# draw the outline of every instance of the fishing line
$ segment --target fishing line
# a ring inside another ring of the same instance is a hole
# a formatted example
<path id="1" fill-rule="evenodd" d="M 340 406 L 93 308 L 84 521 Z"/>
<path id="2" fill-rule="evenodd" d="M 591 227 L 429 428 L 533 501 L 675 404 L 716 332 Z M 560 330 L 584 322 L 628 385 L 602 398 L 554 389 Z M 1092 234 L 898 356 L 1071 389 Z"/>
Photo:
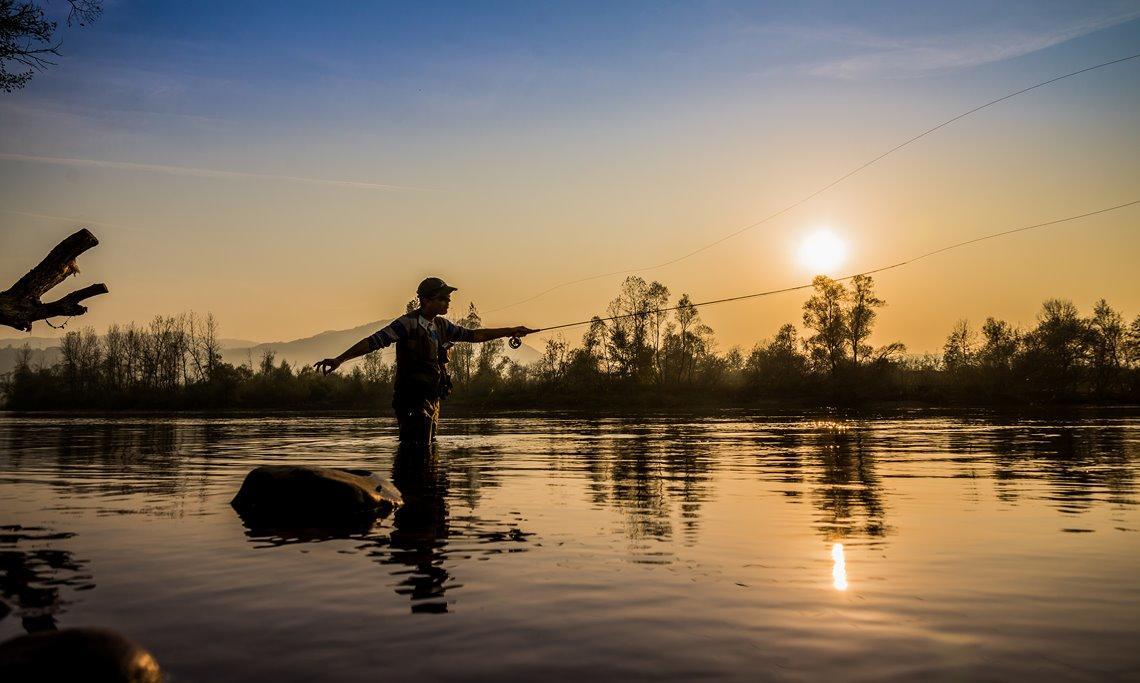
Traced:
<path id="1" fill-rule="evenodd" d="M 1138 58 L 1138 54 L 1101 63 L 1046 80 L 990 101 L 957 115 L 902 142 L 851 170 L 793 203 L 759 220 L 679 257 L 654 265 L 635 269 L 614 271 L 560 283 L 529 297 L 486 312 L 493 313 L 532 301 L 556 290 L 572 285 L 622 274 L 643 272 L 662 268 L 685 260 L 766 223 L 798 207 L 905 147 L 955 122 L 996 104 L 1050 84 L 1085 73 Z"/>
<path id="2" fill-rule="evenodd" d="M 951 244 L 893 264 L 834 279 L 840 282 L 853 279 L 861 275 L 872 275 L 905 266 L 941 253 L 991 239 L 1077 220 L 1113 211 L 1140 204 L 1140 199 L 1076 215 L 993 233 Z M 676 306 L 642 311 L 603 318 L 592 318 L 588 320 L 551 326 L 535 330 L 541 332 L 592 324 L 596 321 L 604 322 L 675 311 L 685 308 L 693 308 L 762 297 L 812 288 L 813 284 L 809 283 L 784 288 L 690 304 L 686 306 Z M 521 340 L 513 336 L 510 341 L 511 348 L 518 348 L 521 344 Z"/>

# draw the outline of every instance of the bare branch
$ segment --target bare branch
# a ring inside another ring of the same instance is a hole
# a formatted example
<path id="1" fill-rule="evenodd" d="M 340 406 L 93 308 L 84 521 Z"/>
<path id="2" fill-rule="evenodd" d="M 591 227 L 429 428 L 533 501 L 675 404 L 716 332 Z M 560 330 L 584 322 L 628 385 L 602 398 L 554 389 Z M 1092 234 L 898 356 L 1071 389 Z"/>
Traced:
<path id="1" fill-rule="evenodd" d="M 58 23 L 46 19 L 41 4 L 31 0 L 0 0 L 0 90 L 10 92 L 22 88 L 36 73 L 56 64 L 42 55 L 59 55 L 60 41 L 53 42 Z M 70 6 L 67 23 L 70 27 L 73 22 L 83 27 L 95 20 L 101 13 L 101 2 L 97 0 L 67 0 Z M 22 71 L 17 67 L 15 71 L 9 71 L 9 66 L 21 65 L 28 68 Z"/>
<path id="2" fill-rule="evenodd" d="M 80 272 L 74 261 L 79 255 L 98 244 L 97 238 L 87 229 L 82 229 L 62 241 L 34 268 L 26 274 L 8 290 L 0 293 L 0 324 L 29 332 L 33 322 L 57 316 L 71 316 L 84 314 L 88 309 L 79 302 L 93 296 L 108 293 L 108 289 L 103 283 L 91 285 L 71 293 L 53 302 L 45 303 L 39 301 L 43 294 L 60 283 L 69 276 Z"/>
<path id="3" fill-rule="evenodd" d="M 102 11 L 101 3 L 96 0 L 68 0 L 70 8 L 66 24 L 70 27 L 74 21 L 80 26 L 85 26 L 95 21 L 100 15 Z"/>
<path id="4" fill-rule="evenodd" d="M 67 276 L 80 272 L 74 260 L 84 252 L 98 245 L 98 239 L 88 230 L 84 228 L 71 235 L 58 244 L 38 265 L 22 277 L 8 292 L 16 296 L 39 298 L 50 289 L 62 282 Z"/>

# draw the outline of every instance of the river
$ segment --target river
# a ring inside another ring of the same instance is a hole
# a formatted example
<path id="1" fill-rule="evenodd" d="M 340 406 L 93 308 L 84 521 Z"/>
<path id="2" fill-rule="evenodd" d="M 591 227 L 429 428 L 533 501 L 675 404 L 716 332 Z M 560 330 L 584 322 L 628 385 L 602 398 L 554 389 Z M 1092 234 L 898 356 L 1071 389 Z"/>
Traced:
<path id="1" fill-rule="evenodd" d="M 173 681 L 415 680 L 533 680 L 537 678 L 787 680 L 986 679 L 1107 680 L 1140 678 L 1140 510 L 1140 414 L 1124 411 L 1032 417 L 906 411 L 854 417 L 818 414 L 692 416 L 679 414 L 597 417 L 544 413 L 445 419 L 434 455 L 397 454 L 393 423 L 385 416 L 25 416 L 0 412 L 0 616 L 0 639 L 54 627 L 106 625 L 150 648 Z M 409 505 L 370 527 L 333 530 L 249 528 L 228 505 L 246 472 L 272 462 L 371 469 L 397 481 Z"/>

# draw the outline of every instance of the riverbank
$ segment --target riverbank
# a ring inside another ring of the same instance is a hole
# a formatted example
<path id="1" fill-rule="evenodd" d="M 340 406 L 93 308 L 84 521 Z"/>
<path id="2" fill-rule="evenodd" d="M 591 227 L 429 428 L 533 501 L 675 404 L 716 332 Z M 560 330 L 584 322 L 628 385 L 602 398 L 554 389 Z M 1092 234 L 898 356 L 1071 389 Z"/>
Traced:
<path id="1" fill-rule="evenodd" d="M 746 403 L 662 404 L 632 403 L 585 406 L 521 406 L 482 405 L 471 402 L 445 403 L 441 411 L 443 419 L 571 416 L 577 418 L 598 418 L 678 415 L 708 417 L 747 415 L 751 416 L 848 417 L 857 418 L 914 415 L 966 417 L 970 416 L 1039 417 L 1075 415 L 1140 415 L 1140 404 L 1126 403 L 1017 404 L 1007 403 L 983 404 L 935 404 L 910 401 L 879 401 L 856 405 L 827 405 L 802 402 L 755 401 Z M 16 410 L 0 407 L 0 416 L 40 419 L 80 417 L 114 418 L 162 417 L 187 418 L 312 417 L 393 419 L 388 404 L 366 409 L 286 408 L 162 409 L 125 408 L 121 409 L 78 408 L 63 410 Z"/>

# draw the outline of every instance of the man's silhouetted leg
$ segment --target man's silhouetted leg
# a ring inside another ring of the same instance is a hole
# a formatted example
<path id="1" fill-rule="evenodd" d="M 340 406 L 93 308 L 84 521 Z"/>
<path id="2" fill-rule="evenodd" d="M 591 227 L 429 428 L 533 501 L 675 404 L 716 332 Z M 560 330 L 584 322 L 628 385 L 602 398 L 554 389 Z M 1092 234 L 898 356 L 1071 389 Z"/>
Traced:
<path id="1" fill-rule="evenodd" d="M 401 443 L 416 444 L 429 444 L 434 440 L 439 411 L 439 401 L 435 399 L 419 397 L 410 398 L 397 396 L 393 404 L 399 426 L 399 438 Z"/>

